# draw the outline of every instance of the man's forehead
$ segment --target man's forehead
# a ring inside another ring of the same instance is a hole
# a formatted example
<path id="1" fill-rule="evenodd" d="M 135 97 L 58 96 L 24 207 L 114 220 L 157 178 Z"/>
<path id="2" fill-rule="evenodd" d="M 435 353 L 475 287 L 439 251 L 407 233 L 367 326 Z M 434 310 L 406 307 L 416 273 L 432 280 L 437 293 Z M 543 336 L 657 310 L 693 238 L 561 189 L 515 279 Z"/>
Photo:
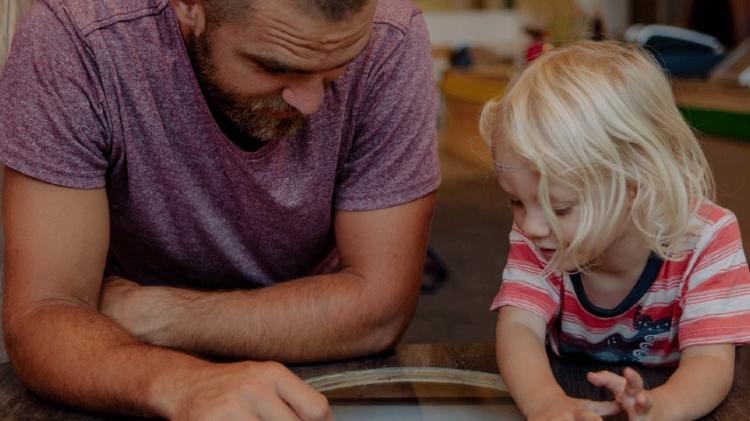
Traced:
<path id="1" fill-rule="evenodd" d="M 359 56 L 359 52 L 350 58 L 345 58 L 335 61 L 317 64 L 312 67 L 305 66 L 301 67 L 287 62 L 274 56 L 273 54 L 259 53 L 241 51 L 238 53 L 246 58 L 262 65 L 268 69 L 276 71 L 289 73 L 308 74 L 324 72 L 343 67 L 354 61 Z"/>
<path id="2" fill-rule="evenodd" d="M 267 8 L 260 4 L 248 15 L 247 24 L 227 23 L 223 31 L 234 45 L 237 53 L 275 68 L 302 72 L 317 72 L 342 66 L 355 59 L 367 46 L 372 30 L 372 10 L 363 10 L 359 13 L 339 22 L 332 22 L 320 17 L 313 17 L 297 9 L 287 12 L 282 8 Z M 292 4 L 297 0 L 280 0 L 284 4 Z"/>
<path id="3" fill-rule="evenodd" d="M 376 7 L 376 1 L 372 0 L 366 2 L 360 7 L 352 8 L 350 12 L 338 14 L 335 19 L 328 16 L 329 12 L 319 11 L 318 8 L 330 8 L 319 5 L 308 5 L 318 3 L 325 4 L 325 1 L 317 2 L 306 0 L 252 0 L 245 16 L 248 24 L 261 28 L 268 27 L 282 26 L 292 34 L 304 34 L 318 42 L 336 44 L 357 34 L 363 34 L 371 29 Z M 300 4 L 308 4 L 307 7 L 300 7 Z"/>
<path id="4" fill-rule="evenodd" d="M 303 9 L 309 14 L 324 17 L 330 21 L 337 22 L 345 19 L 353 14 L 357 13 L 367 6 L 372 5 L 374 6 L 377 0 L 296 0 L 296 4 Z"/>

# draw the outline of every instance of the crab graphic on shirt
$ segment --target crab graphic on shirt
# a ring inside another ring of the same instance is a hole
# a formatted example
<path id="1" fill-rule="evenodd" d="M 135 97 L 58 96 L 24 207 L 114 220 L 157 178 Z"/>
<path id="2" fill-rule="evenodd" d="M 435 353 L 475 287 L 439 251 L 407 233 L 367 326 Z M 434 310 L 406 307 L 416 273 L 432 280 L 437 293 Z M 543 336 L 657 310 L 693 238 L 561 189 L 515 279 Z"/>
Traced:
<path id="1" fill-rule="evenodd" d="M 605 363 L 641 364 L 651 352 L 656 341 L 660 338 L 668 338 L 672 327 L 672 319 L 668 317 L 661 318 L 654 320 L 651 316 L 642 314 L 642 308 L 638 305 L 633 313 L 631 333 L 626 336 L 618 332 L 613 333 L 600 341 L 593 343 L 586 337 L 574 336 L 565 332 L 565 321 L 562 322 L 562 330 L 559 335 L 559 348 L 561 356 L 586 356 Z M 615 326 L 624 327 L 628 325 L 621 322 Z"/>

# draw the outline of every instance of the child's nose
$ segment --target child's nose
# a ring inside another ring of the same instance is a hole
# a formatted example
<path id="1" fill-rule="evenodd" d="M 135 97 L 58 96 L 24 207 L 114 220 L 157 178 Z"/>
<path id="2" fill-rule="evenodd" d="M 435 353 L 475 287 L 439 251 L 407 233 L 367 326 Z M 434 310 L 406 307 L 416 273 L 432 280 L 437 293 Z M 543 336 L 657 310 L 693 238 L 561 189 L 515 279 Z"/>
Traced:
<path id="1" fill-rule="evenodd" d="M 541 210 L 528 210 L 523 219 L 521 229 L 529 236 L 535 239 L 547 238 L 550 234 L 550 228 L 546 218 Z"/>

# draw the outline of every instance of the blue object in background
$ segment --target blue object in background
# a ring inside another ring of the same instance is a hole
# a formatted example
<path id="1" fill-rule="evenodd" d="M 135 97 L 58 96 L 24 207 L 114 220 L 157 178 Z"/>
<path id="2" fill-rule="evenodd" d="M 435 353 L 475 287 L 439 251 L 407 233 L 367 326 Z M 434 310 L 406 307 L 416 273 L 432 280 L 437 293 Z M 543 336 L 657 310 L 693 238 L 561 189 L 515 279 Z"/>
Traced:
<path id="1" fill-rule="evenodd" d="M 464 45 L 460 45 L 453 48 L 450 55 L 450 63 L 453 68 L 466 69 L 470 68 L 473 65 L 469 47 Z"/>
<path id="2" fill-rule="evenodd" d="M 625 34 L 626 41 L 639 44 L 651 52 L 656 59 L 671 76 L 686 77 L 704 77 L 724 58 L 725 48 L 715 37 L 691 30 L 665 25 L 632 25 Z"/>

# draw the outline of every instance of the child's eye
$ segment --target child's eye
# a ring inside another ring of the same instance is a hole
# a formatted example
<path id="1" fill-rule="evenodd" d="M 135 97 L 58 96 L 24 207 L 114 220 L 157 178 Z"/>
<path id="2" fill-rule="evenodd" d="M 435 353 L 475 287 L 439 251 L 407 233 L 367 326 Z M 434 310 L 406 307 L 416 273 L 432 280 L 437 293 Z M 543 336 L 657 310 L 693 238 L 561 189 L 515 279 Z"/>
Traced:
<path id="1" fill-rule="evenodd" d="M 568 207 L 557 209 L 555 209 L 553 210 L 556 216 L 565 216 L 571 213 L 573 206 L 568 206 Z"/>

